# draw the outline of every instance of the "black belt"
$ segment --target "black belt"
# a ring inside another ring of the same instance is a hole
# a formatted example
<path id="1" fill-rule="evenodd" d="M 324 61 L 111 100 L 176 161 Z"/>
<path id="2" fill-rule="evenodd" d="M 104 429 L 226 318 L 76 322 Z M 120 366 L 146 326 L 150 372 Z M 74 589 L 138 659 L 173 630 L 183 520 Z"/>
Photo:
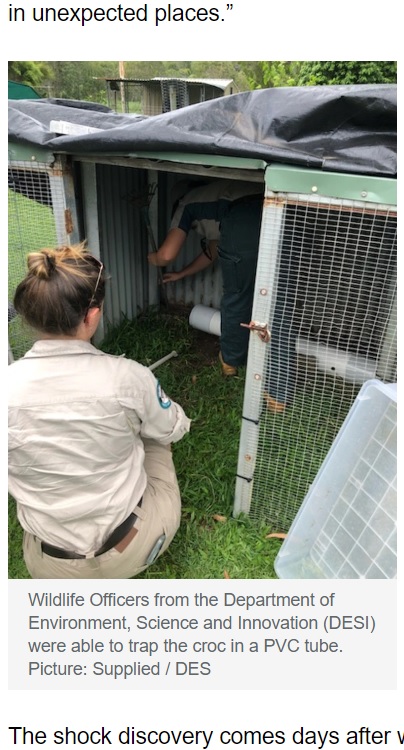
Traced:
<path id="1" fill-rule="evenodd" d="M 94 554 L 95 557 L 102 555 L 114 547 L 123 540 L 133 526 L 138 516 L 137 516 L 136 512 L 132 512 L 112 533 L 106 541 Z M 86 555 L 81 554 L 59 548 L 41 541 L 42 552 L 52 557 L 62 559 L 86 559 Z M 142 501 L 142 497 L 137 506 L 137 507 L 141 507 Z"/>

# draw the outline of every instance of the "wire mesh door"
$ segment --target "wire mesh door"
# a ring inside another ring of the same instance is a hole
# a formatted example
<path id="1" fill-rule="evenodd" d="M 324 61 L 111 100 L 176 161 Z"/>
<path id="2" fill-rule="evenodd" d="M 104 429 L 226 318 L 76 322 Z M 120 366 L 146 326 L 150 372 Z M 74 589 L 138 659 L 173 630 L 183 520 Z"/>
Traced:
<path id="1" fill-rule="evenodd" d="M 255 519 L 270 525 L 276 531 L 287 531 L 331 446 L 362 384 L 373 377 L 390 383 L 396 381 L 396 210 L 394 206 L 354 200 L 267 191 L 263 214 L 253 313 L 253 319 L 260 324 L 270 321 L 271 338 L 267 344 L 258 333 L 251 331 L 237 475 L 234 513 L 247 512 Z"/>
<path id="2" fill-rule="evenodd" d="M 65 194 L 62 176 L 43 163 L 18 161 L 9 163 L 8 174 L 8 290 L 9 312 L 8 318 L 9 350 L 9 362 L 24 355 L 33 343 L 33 333 L 26 327 L 15 313 L 12 303 L 16 287 L 25 275 L 27 270 L 26 257 L 28 253 L 44 247 L 51 247 L 68 241 L 65 223 Z"/>

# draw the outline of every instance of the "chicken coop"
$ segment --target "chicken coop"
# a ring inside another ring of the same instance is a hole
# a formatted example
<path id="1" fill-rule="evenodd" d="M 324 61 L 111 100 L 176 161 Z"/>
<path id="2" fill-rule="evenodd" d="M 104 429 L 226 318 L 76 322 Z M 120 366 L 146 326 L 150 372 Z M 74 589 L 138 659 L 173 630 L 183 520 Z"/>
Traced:
<path id="1" fill-rule="evenodd" d="M 38 247 L 86 240 L 91 251 L 100 258 L 111 274 L 97 344 L 106 328 L 162 302 L 156 269 L 150 268 L 145 249 L 163 240 L 170 223 L 172 190 L 181 180 L 191 185 L 216 179 L 242 180 L 263 186 L 263 206 L 252 318 L 242 414 L 235 471 L 234 515 L 245 513 L 283 533 L 288 530 L 363 383 L 375 378 L 385 383 L 396 383 L 397 198 L 396 193 L 396 86 L 371 85 L 272 89 L 231 95 L 150 117 L 121 114 L 91 103 L 48 100 L 10 102 L 9 127 L 9 304 L 9 359 L 21 357 L 30 345 L 30 337 L 12 311 L 13 290 L 25 272 L 25 255 Z M 222 289 L 220 266 L 214 265 L 194 278 L 186 278 L 166 290 L 170 302 L 219 308 Z M 268 407 L 269 384 L 282 380 L 289 394 L 286 408 L 274 414 Z M 178 266 L 185 266 L 200 252 L 199 241 L 190 232 Z"/>

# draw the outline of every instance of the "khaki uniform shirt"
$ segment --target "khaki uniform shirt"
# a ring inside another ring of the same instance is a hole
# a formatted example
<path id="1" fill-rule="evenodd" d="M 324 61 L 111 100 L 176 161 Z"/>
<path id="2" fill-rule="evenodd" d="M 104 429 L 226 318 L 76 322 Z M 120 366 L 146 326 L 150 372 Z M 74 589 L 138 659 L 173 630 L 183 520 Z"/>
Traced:
<path id="1" fill-rule="evenodd" d="M 134 510 L 146 487 L 147 477 L 143 466 L 144 458 L 143 438 L 149 438 L 167 444 L 178 441 L 190 429 L 190 422 L 181 407 L 166 396 L 150 370 L 134 361 L 105 354 L 86 342 L 75 340 L 39 340 L 24 357 L 9 366 L 9 491 L 16 501 L 19 521 L 24 529 L 52 545 L 87 554 L 99 548 L 117 526 Z"/>

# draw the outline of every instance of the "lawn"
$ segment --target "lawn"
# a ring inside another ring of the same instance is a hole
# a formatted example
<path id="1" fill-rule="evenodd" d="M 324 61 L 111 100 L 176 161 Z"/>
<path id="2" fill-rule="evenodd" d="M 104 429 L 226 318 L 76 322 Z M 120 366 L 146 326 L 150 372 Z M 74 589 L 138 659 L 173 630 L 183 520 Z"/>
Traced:
<path id="1" fill-rule="evenodd" d="M 10 189 L 8 193 L 8 301 L 12 302 L 16 286 L 24 277 L 27 271 L 26 256 L 29 251 L 34 251 L 41 247 L 50 247 L 56 245 L 56 233 L 54 216 L 51 208 Z M 9 340 L 15 358 L 20 357 L 32 344 L 33 339 L 32 334 L 23 324 L 21 318 L 16 317 L 8 329 Z M 32 185 L 30 190 L 35 191 Z"/>
<path id="2" fill-rule="evenodd" d="M 276 578 L 273 564 L 281 543 L 280 539 L 266 538 L 269 533 L 276 530 L 246 516 L 232 517 L 232 513 L 240 431 L 245 371 L 241 370 L 237 378 L 226 379 L 222 376 L 217 358 L 219 346 L 217 337 L 192 329 L 188 324 L 189 309 L 171 308 L 160 312 L 150 311 L 133 321 L 125 320 L 107 335 L 101 347 L 106 352 L 125 355 L 148 366 L 173 350 L 178 351 L 178 356 L 161 365 L 155 372 L 166 393 L 181 404 L 192 421 L 191 432 L 172 447 L 182 498 L 182 521 L 180 529 L 167 552 L 139 578 L 194 579 L 237 578 L 241 579 Z M 22 533 L 16 518 L 14 501 L 10 498 L 9 523 L 9 578 L 29 578 L 23 561 L 21 549 Z"/>

